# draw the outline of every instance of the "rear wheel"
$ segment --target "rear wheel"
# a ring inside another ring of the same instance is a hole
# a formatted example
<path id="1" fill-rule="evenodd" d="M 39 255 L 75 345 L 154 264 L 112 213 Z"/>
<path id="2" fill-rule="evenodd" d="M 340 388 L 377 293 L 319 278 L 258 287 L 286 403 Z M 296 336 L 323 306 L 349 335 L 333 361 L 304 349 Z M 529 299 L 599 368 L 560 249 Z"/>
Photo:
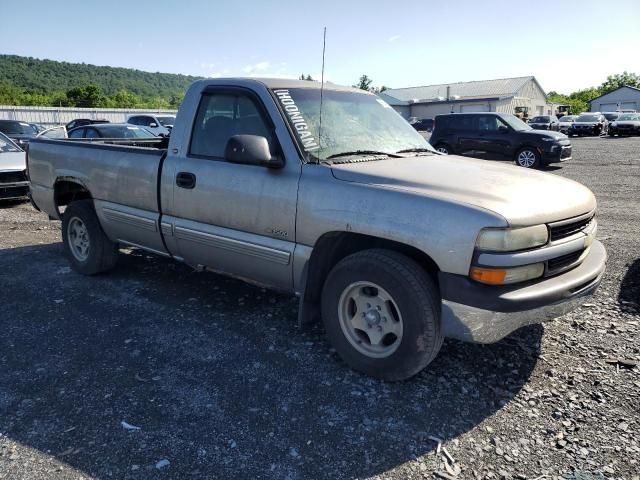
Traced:
<path id="1" fill-rule="evenodd" d="M 453 153 L 453 152 L 450 146 L 446 144 L 440 143 L 435 146 L 436 151 L 437 151 L 441 153 L 446 154 L 448 155 Z"/>
<path id="2" fill-rule="evenodd" d="M 91 200 L 81 200 L 71 203 L 65 210 L 62 221 L 62 234 L 65 253 L 73 269 L 78 272 L 85 275 L 92 275 L 112 269 L 116 264 L 118 253 L 117 244 L 111 241 L 105 234 L 100 225 Z"/>
<path id="3" fill-rule="evenodd" d="M 539 153 L 533 148 L 526 147 L 519 150 L 516 154 L 515 163 L 519 166 L 526 168 L 538 168 L 541 162 Z"/>
<path id="4" fill-rule="evenodd" d="M 394 381 L 406 379 L 418 373 L 434 359 L 442 344 L 443 339 L 440 327 L 440 298 L 438 290 L 433 281 L 425 271 L 411 259 L 396 252 L 379 249 L 374 249 L 356 253 L 345 258 L 334 267 L 327 278 L 322 293 L 322 318 L 330 342 L 344 361 L 354 369 L 380 379 Z"/>

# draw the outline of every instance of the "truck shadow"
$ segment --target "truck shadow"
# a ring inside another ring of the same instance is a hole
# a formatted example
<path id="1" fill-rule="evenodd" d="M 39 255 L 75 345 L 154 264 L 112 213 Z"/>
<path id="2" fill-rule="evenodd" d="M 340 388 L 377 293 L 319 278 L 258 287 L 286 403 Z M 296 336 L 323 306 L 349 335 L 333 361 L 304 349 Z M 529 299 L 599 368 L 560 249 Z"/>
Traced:
<path id="1" fill-rule="evenodd" d="M 622 281 L 618 297 L 618 301 L 621 303 L 626 302 L 632 302 L 639 306 L 640 304 L 640 257 L 630 264 L 630 265 Z"/>
<path id="2" fill-rule="evenodd" d="M 543 327 L 529 326 L 495 345 L 483 346 L 447 341 L 438 357 L 427 370 L 408 382 L 385 384 L 351 371 L 331 351 L 319 326 L 301 330 L 296 325 L 297 299 L 210 273 L 195 273 L 183 265 L 135 251 L 122 256 L 116 270 L 106 275 L 85 278 L 70 271 L 59 244 L 0 250 L 0 300 L 5 308 L 0 320 L 0 431 L 8 438 L 96 478 L 358 478 L 380 474 L 435 449 L 429 435 L 449 441 L 476 427 L 512 400 L 526 383 L 536 364 Z M 165 458 L 171 463 L 159 472 L 155 464 Z M 141 429 L 128 431 L 120 423 L 124 421 Z"/>

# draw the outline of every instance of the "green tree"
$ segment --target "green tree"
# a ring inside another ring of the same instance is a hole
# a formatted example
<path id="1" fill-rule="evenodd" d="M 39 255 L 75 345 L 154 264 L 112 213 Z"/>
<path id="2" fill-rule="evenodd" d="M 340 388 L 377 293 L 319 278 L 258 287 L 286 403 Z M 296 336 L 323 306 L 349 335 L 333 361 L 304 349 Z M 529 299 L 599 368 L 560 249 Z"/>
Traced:
<path id="1" fill-rule="evenodd" d="M 95 85 L 88 85 L 84 87 L 76 87 L 67 91 L 66 95 L 70 106 L 89 108 L 103 107 L 107 103 L 106 98 L 103 94 L 101 88 Z"/>
<path id="2" fill-rule="evenodd" d="M 640 75 L 625 71 L 620 74 L 616 74 L 608 76 L 606 80 L 600 87 L 602 94 L 604 94 L 617 89 L 623 86 L 629 86 L 633 87 L 640 88 Z"/>
<path id="3" fill-rule="evenodd" d="M 304 73 L 300 75 L 299 80 L 303 80 L 312 81 L 314 80 L 309 73 L 308 75 L 307 73 L 306 77 Z"/>
<path id="4" fill-rule="evenodd" d="M 373 80 L 369 78 L 366 74 L 365 74 L 360 77 L 358 84 L 353 85 L 353 87 L 368 91 L 370 90 L 371 86 Z"/>
<path id="5" fill-rule="evenodd" d="M 112 98 L 113 103 L 115 108 L 134 108 L 141 102 L 140 98 L 134 95 L 126 90 L 122 89 L 115 94 Z"/>

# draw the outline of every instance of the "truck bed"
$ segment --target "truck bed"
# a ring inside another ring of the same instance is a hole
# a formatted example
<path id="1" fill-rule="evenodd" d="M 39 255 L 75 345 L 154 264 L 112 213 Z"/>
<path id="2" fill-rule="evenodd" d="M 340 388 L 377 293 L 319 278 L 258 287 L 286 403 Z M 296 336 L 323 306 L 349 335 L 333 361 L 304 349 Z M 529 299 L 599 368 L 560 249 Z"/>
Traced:
<path id="1" fill-rule="evenodd" d="M 27 163 L 32 195 L 36 204 L 48 212 L 55 211 L 54 202 L 54 186 L 68 178 L 73 178 L 80 182 L 92 195 L 95 200 L 109 200 L 138 209 L 154 213 L 159 211 L 158 198 L 158 181 L 161 161 L 167 150 L 156 147 L 163 139 L 144 141 L 154 146 L 137 146 L 141 140 L 128 141 L 116 140 L 93 142 L 73 140 L 36 139 L 30 142 Z"/>

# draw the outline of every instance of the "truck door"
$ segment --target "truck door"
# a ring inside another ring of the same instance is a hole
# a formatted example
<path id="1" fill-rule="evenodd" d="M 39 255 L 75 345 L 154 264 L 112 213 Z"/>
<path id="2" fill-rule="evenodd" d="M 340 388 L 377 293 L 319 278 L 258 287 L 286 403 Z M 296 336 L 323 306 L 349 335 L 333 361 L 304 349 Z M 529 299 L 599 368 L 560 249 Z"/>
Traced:
<path id="1" fill-rule="evenodd" d="M 282 142 L 288 134 L 283 126 L 279 138 L 267 107 L 261 98 L 251 90 L 241 88 L 209 86 L 201 96 L 192 130 L 182 132 L 183 144 L 170 150 L 163 169 L 163 194 L 167 195 L 169 183 L 172 185 L 172 197 L 163 202 L 163 234 L 172 253 L 191 265 L 203 265 L 212 269 L 284 289 L 292 289 L 292 267 L 295 242 L 295 221 L 298 183 L 301 171 L 300 158 L 285 158 L 285 166 L 277 170 L 262 166 L 237 164 L 225 162 L 224 153 L 227 142 L 232 135 L 247 134 L 264 136 L 269 143 L 272 154 L 284 156 Z M 271 114 L 278 109 L 269 96 Z"/>

